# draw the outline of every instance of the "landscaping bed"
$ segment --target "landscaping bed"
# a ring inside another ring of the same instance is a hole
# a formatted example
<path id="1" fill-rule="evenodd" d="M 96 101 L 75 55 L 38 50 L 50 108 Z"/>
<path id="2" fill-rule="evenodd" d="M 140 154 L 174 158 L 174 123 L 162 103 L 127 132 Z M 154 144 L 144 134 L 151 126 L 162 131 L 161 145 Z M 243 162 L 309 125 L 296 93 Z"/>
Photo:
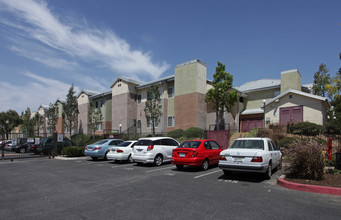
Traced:
<path id="1" fill-rule="evenodd" d="M 285 178 L 285 180 L 290 182 L 304 184 L 312 185 L 316 185 L 330 187 L 337 187 L 341 188 L 341 175 L 339 174 L 325 174 L 324 179 L 319 181 L 310 180 L 302 179 Z"/>

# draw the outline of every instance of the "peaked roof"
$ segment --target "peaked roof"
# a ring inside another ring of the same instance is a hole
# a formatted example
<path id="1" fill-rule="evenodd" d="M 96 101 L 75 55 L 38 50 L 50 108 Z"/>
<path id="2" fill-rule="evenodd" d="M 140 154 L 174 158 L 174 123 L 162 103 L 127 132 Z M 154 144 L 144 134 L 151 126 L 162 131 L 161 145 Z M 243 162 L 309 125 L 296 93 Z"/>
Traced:
<path id="1" fill-rule="evenodd" d="M 277 100 L 290 93 L 292 93 L 307 97 L 314 99 L 321 100 L 319 101 L 324 101 L 328 103 L 328 99 L 325 97 L 319 96 L 304 92 L 292 89 L 290 89 L 285 92 L 271 99 L 266 102 L 265 101 L 265 105 L 267 105 Z"/>
<path id="2" fill-rule="evenodd" d="M 99 92 L 86 89 L 82 89 L 77 96 L 77 98 L 83 93 L 87 94 L 87 95 L 91 96 L 96 95 L 101 93 Z"/>
<path id="3" fill-rule="evenodd" d="M 281 84 L 281 80 L 279 79 L 260 79 L 262 80 L 258 80 L 247 82 L 242 85 L 238 87 L 233 87 L 243 93 L 248 92 L 261 90 L 275 88 L 279 88 Z"/>
<path id="4" fill-rule="evenodd" d="M 142 84 L 146 83 L 145 82 L 138 80 L 128 77 L 124 76 L 118 76 L 116 80 L 112 83 L 110 87 L 112 88 L 115 83 L 120 79 L 127 82 L 138 85 Z"/>

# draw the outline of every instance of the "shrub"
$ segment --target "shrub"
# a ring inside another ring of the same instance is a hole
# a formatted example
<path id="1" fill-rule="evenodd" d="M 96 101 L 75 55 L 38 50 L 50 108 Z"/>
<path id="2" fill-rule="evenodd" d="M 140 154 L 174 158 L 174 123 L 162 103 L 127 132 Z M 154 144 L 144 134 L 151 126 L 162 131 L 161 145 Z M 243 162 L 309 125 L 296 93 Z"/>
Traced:
<path id="1" fill-rule="evenodd" d="M 286 149 L 290 147 L 290 145 L 292 145 L 295 141 L 296 143 L 297 139 L 292 137 L 285 137 L 283 138 L 279 141 L 278 146 L 283 149 Z"/>
<path id="2" fill-rule="evenodd" d="M 175 139 L 180 138 L 182 135 L 183 137 L 184 131 L 183 129 L 177 129 L 172 131 L 171 131 L 166 134 L 168 135 L 166 136 L 171 137 Z"/>
<path id="3" fill-rule="evenodd" d="M 289 131 L 294 134 L 304 135 L 309 136 L 315 136 L 323 132 L 323 126 L 315 124 L 316 123 L 306 122 L 300 122 L 296 124 L 294 124 L 289 126 Z"/>
<path id="4" fill-rule="evenodd" d="M 250 137 L 257 137 L 258 131 L 260 129 L 256 128 L 252 128 L 254 129 L 249 130 L 251 131 L 245 136 L 249 138 Z"/>
<path id="5" fill-rule="evenodd" d="M 290 148 L 284 150 L 284 152 L 287 156 L 283 160 L 291 165 L 287 169 L 287 176 L 291 178 L 307 179 L 312 180 L 322 180 L 324 177 L 324 156 L 322 152 L 323 149 L 321 148 L 320 144 L 313 140 L 314 141 L 306 142 L 302 141 L 298 141 L 292 144 Z"/>
<path id="6" fill-rule="evenodd" d="M 65 147 L 64 150 L 64 155 L 73 157 L 77 157 L 84 156 L 84 147 L 79 147 L 71 146 L 69 147 Z"/>
<path id="7" fill-rule="evenodd" d="M 184 132 L 184 136 L 188 138 L 204 138 L 204 130 L 200 128 L 196 127 L 191 127 L 187 129 Z"/>
<path id="8" fill-rule="evenodd" d="M 258 129 L 257 137 L 266 137 L 272 139 L 276 146 L 277 145 L 278 147 L 279 143 L 279 139 L 280 140 L 285 137 L 285 135 L 284 133 L 279 131 L 279 130 L 274 131 L 270 129 Z"/>

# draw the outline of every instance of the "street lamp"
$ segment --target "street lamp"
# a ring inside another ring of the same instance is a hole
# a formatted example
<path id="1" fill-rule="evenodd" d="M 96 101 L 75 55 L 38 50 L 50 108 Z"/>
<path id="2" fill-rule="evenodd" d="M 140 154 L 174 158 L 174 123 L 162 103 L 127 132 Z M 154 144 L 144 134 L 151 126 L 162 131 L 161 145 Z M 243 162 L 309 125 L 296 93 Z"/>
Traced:
<path id="1" fill-rule="evenodd" d="M 265 107 L 266 99 L 263 99 L 263 104 L 264 118 L 264 129 L 266 127 L 266 123 L 265 112 Z"/>

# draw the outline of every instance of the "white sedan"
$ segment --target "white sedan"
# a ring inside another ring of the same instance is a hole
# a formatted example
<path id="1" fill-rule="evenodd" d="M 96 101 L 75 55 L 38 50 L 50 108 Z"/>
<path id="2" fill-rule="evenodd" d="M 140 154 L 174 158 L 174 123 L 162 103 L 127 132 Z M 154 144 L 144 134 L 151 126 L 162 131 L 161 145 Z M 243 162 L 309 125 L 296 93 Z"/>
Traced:
<path id="1" fill-rule="evenodd" d="M 279 148 L 275 146 L 272 140 L 268 138 L 240 138 L 236 139 L 230 147 L 220 153 L 219 166 L 224 172 L 225 176 L 229 174 L 233 171 L 242 172 L 252 172 L 263 173 L 267 179 L 270 179 L 274 168 L 281 168 L 282 158 L 281 160 L 282 155 Z"/>
<path id="2" fill-rule="evenodd" d="M 110 148 L 107 154 L 107 158 L 112 160 L 119 161 L 127 160 L 131 162 L 133 162 L 131 155 L 135 144 L 138 141 L 134 140 L 132 141 L 126 141 L 114 147 Z"/>

